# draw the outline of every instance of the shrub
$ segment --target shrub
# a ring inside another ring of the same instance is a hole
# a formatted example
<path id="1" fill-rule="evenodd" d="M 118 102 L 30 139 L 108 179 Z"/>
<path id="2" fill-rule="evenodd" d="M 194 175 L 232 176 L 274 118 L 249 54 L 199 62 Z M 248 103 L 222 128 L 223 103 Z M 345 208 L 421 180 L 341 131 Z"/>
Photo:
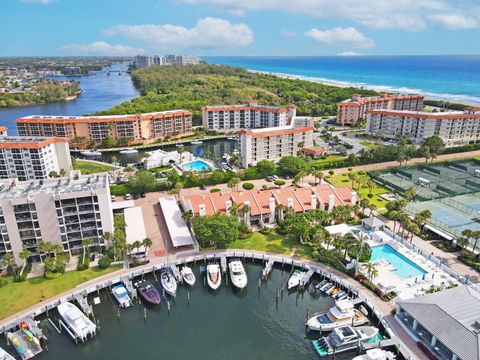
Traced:
<path id="1" fill-rule="evenodd" d="M 7 286 L 8 285 L 8 281 L 4 279 L 0 279 L 0 288 L 3 288 Z"/>
<path id="2" fill-rule="evenodd" d="M 246 182 L 244 183 L 243 183 L 242 187 L 244 188 L 242 189 L 248 190 L 252 190 L 254 188 L 254 184 L 253 183 Z"/>
<path id="3" fill-rule="evenodd" d="M 219 192 L 222 190 L 218 188 L 212 188 L 210 191 L 210 193 L 214 193 Z"/>
<path id="4" fill-rule="evenodd" d="M 109 267 L 111 264 L 111 260 L 107 257 L 103 257 L 99 260 L 98 265 L 98 267 L 101 269 L 105 269 Z"/>
<path id="5" fill-rule="evenodd" d="M 77 269 L 78 271 L 82 271 L 88 269 L 90 265 L 90 258 L 88 254 L 87 255 L 86 253 L 84 262 L 82 264 L 83 256 L 84 255 L 80 255 L 78 260 Z"/>
<path id="6" fill-rule="evenodd" d="M 18 268 L 18 272 L 16 277 L 14 278 L 14 282 L 22 282 L 26 281 L 28 275 L 31 270 L 31 264 L 27 264 L 22 274 L 20 274 L 21 272 L 21 267 Z"/>
<path id="7" fill-rule="evenodd" d="M 45 278 L 50 280 L 58 278 L 62 276 L 62 273 L 56 272 L 46 271 L 44 275 Z"/>
<path id="8" fill-rule="evenodd" d="M 274 184 L 277 186 L 281 186 L 285 185 L 285 181 L 280 179 L 278 179 L 274 181 Z"/>
<path id="9" fill-rule="evenodd" d="M 268 234 L 272 233 L 272 230 L 269 228 L 263 227 L 265 228 L 260 229 L 259 231 L 260 233 L 265 235 Z"/>

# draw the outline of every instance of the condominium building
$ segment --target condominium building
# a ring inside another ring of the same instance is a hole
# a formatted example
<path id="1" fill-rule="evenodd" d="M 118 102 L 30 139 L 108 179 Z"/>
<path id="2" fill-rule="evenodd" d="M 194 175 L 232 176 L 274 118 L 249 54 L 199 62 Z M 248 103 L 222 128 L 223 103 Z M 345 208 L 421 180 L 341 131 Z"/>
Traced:
<path id="1" fill-rule="evenodd" d="M 313 187 L 300 188 L 288 187 L 265 191 L 255 190 L 235 192 L 223 192 L 187 195 L 181 196 L 181 203 L 184 211 L 191 211 L 196 216 L 209 216 L 218 213 L 230 215 L 233 204 L 237 204 L 241 207 L 248 205 L 249 209 L 248 214 L 241 215 L 247 224 L 255 226 L 264 226 L 268 224 L 275 224 L 278 220 L 282 220 L 286 210 L 290 209 L 296 213 L 306 212 L 317 209 L 331 211 L 337 206 L 354 205 L 359 201 L 357 195 L 349 186 L 335 187 L 327 183 Z"/>
<path id="2" fill-rule="evenodd" d="M 196 65 L 200 64 L 201 60 L 199 57 L 190 55 L 179 55 L 178 57 L 177 55 L 175 60 L 177 65 L 185 66 L 188 65 Z"/>
<path id="3" fill-rule="evenodd" d="M 192 116 L 191 112 L 184 110 L 167 111 L 141 114 L 121 115 L 93 116 L 51 116 L 35 115 L 25 117 L 15 120 L 17 128 L 18 134 L 22 136 L 32 136 L 65 137 L 72 139 L 76 137 L 83 137 L 96 142 L 101 142 L 105 137 L 110 136 L 116 140 L 125 139 L 132 142 L 144 141 L 145 142 L 153 141 L 159 138 L 191 132 L 192 128 Z"/>
<path id="4" fill-rule="evenodd" d="M 58 175 L 63 169 L 67 175 L 72 169 L 71 157 L 69 151 L 68 138 L 42 137 L 0 136 L 0 137 L 0 179 L 18 178 L 21 181 L 47 178 L 50 172 L 55 171 Z"/>
<path id="5" fill-rule="evenodd" d="M 253 165 L 262 160 L 266 160 L 279 161 L 282 157 L 295 155 L 305 147 L 311 147 L 313 144 L 313 132 L 314 130 L 313 119 L 309 117 L 295 117 L 290 120 L 290 125 L 257 129 L 248 129 L 237 132 L 240 136 L 240 151 L 243 167 L 247 167 Z"/>
<path id="6" fill-rule="evenodd" d="M 207 129 L 225 131 L 235 131 L 240 129 L 261 128 L 286 126 L 291 118 L 296 117 L 296 107 L 290 104 L 287 109 L 274 106 L 259 105 L 254 99 L 247 104 L 237 105 L 207 106 L 202 108 L 202 126 Z"/>
<path id="7" fill-rule="evenodd" d="M 480 108 L 466 108 L 465 111 L 433 112 L 404 111 L 386 110 L 370 110 L 367 115 L 367 120 L 366 131 L 387 137 L 394 138 L 398 135 L 406 135 L 410 137 L 413 143 L 421 145 L 425 138 L 436 135 L 442 139 L 446 146 L 457 146 L 472 143 L 476 143 L 480 141 Z"/>
<path id="8" fill-rule="evenodd" d="M 368 110 L 376 109 L 397 110 L 402 110 L 419 111 L 423 109 L 424 96 L 415 94 L 411 95 L 392 94 L 390 93 L 384 92 L 379 95 L 381 96 L 369 97 L 362 97 L 361 95 L 355 94 L 349 99 L 343 101 L 337 104 L 337 124 L 342 126 L 349 125 L 355 125 L 360 120 L 365 119 Z"/>
<path id="9" fill-rule="evenodd" d="M 87 238 L 92 240 L 92 245 L 103 245 L 102 235 L 106 232 L 113 232 L 113 219 L 108 178 L 108 174 L 100 174 L 84 176 L 74 174 L 70 177 L 29 181 L 21 181 L 14 179 L 0 181 L 0 258 L 6 253 L 13 253 L 18 263 L 23 263 L 19 258 L 19 254 L 24 248 L 29 250 L 33 253 L 32 260 L 40 260 L 38 245 L 40 241 L 48 241 L 62 246 L 65 251 L 71 254 L 79 253 L 82 247 L 82 241 Z"/>
<path id="10" fill-rule="evenodd" d="M 169 55 L 163 56 L 153 55 L 137 55 L 135 58 L 135 67 L 140 68 L 147 67 L 155 65 L 179 65 L 183 66 L 188 65 L 197 65 L 201 63 L 201 58 L 196 56 L 188 55 Z"/>

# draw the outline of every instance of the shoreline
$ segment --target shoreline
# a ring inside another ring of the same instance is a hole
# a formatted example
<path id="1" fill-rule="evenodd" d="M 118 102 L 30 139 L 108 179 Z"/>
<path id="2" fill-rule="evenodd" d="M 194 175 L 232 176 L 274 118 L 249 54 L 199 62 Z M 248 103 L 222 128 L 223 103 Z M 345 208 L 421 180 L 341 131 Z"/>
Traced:
<path id="1" fill-rule="evenodd" d="M 271 75 L 286 79 L 307 81 L 329 86 L 344 88 L 352 87 L 353 88 L 360 88 L 377 91 L 378 92 L 384 91 L 393 92 L 397 92 L 401 94 L 417 94 L 424 95 L 426 100 L 445 101 L 445 102 L 456 103 L 472 106 L 480 106 L 480 97 L 466 95 L 444 94 L 431 93 L 420 89 L 414 89 L 402 87 L 398 87 L 398 88 L 386 85 L 371 85 L 364 83 L 357 83 L 339 80 L 334 80 L 318 77 L 303 76 L 303 75 L 274 72 L 250 69 L 245 69 L 251 73 Z"/>

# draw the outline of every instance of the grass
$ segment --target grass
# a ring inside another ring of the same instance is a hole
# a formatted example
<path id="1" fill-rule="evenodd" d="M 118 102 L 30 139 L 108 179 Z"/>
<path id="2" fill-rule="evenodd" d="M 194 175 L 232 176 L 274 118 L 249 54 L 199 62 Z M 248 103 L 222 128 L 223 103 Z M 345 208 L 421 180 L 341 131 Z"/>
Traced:
<path id="1" fill-rule="evenodd" d="M 0 319 L 3 319 L 36 304 L 45 299 L 47 299 L 66 291 L 74 288 L 78 285 L 90 280 L 116 271 L 122 268 L 120 264 L 105 269 L 101 269 L 95 267 L 82 271 L 74 271 L 68 272 L 56 279 L 48 280 L 43 277 L 37 277 L 29 279 L 24 282 L 17 283 L 13 282 L 11 277 L 5 277 L 9 282 L 7 286 L 0 289 Z M 42 299 L 42 290 L 44 297 Z"/>
<path id="2" fill-rule="evenodd" d="M 82 174 L 86 175 L 96 173 L 105 172 L 116 169 L 114 167 L 102 164 L 100 164 L 86 160 L 80 160 L 76 159 L 75 162 L 74 167 L 73 165 L 74 170 L 80 170 Z"/>
<path id="3" fill-rule="evenodd" d="M 329 155 L 324 158 L 317 159 L 310 162 L 307 164 L 315 164 L 328 163 L 337 161 L 344 160 L 347 158 L 339 155 Z"/>
<path id="4" fill-rule="evenodd" d="M 272 232 L 267 234 L 263 234 L 259 232 L 250 233 L 246 238 L 237 240 L 229 244 L 228 248 L 235 249 L 255 250 L 290 255 L 294 246 L 298 246 L 298 249 L 294 255 L 301 257 L 310 258 L 310 249 L 300 245 L 298 243 L 292 236 L 287 236 L 281 235 L 272 230 Z"/>
<path id="5" fill-rule="evenodd" d="M 379 146 L 377 143 L 370 142 L 368 141 L 364 141 L 360 142 L 360 144 L 367 147 L 368 148 L 375 148 Z"/>

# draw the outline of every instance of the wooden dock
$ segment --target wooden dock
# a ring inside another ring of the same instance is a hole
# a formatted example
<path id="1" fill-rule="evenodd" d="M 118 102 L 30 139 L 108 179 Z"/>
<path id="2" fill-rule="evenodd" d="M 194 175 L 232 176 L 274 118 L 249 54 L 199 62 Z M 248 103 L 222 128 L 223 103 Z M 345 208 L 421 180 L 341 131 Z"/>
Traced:
<path id="1" fill-rule="evenodd" d="M 377 348 L 381 348 L 400 345 L 400 343 L 399 339 L 395 337 L 388 339 L 386 339 L 370 343 L 363 343 L 360 345 L 361 349 L 365 351 L 371 349 Z"/>
<path id="2" fill-rule="evenodd" d="M 265 265 L 265 266 L 262 271 L 262 279 L 265 280 L 266 280 L 271 272 L 272 272 L 275 262 L 273 259 L 269 258 L 268 259 Z"/>
<path id="3" fill-rule="evenodd" d="M 224 275 L 227 271 L 227 258 L 224 256 L 223 255 L 220 259 L 220 263 L 222 272 Z"/>

